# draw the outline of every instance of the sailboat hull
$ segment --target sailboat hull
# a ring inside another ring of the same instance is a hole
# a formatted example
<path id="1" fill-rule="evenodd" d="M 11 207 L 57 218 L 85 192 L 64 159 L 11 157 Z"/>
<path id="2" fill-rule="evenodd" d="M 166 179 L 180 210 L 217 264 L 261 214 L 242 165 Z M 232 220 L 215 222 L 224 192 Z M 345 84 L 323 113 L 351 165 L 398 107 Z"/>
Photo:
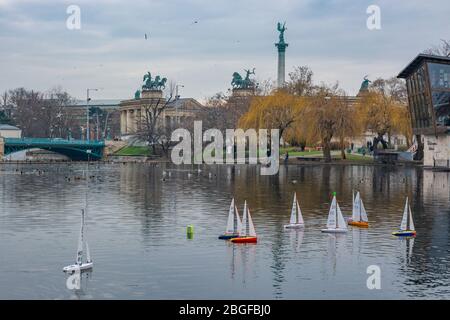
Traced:
<path id="1" fill-rule="evenodd" d="M 411 237 L 415 237 L 416 235 L 416 231 L 410 230 L 398 230 L 400 231 L 393 232 L 392 235 L 396 236 Z"/>
<path id="2" fill-rule="evenodd" d="M 321 232 L 326 233 L 346 233 L 347 231 L 347 229 L 342 229 L 336 228 L 338 229 L 322 229 Z"/>
<path id="3" fill-rule="evenodd" d="M 285 227 L 283 228 L 288 229 L 295 229 L 304 228 L 304 224 L 288 224 L 283 226 Z"/>
<path id="4" fill-rule="evenodd" d="M 257 237 L 236 237 L 238 238 L 234 238 L 230 239 L 231 242 L 236 243 L 257 243 Z"/>
<path id="5" fill-rule="evenodd" d="M 369 223 L 368 222 L 360 221 L 352 221 L 350 218 L 348 221 L 348 225 L 364 228 L 368 228 L 369 227 Z"/>
<path id="6" fill-rule="evenodd" d="M 78 270 L 82 271 L 83 270 L 88 270 L 93 268 L 93 262 L 89 262 L 87 263 L 83 263 L 80 265 L 76 264 L 64 267 L 63 270 L 65 272 L 74 272 Z"/>
<path id="7" fill-rule="evenodd" d="M 228 240 L 230 239 L 239 237 L 239 234 L 224 234 L 222 235 L 221 235 L 217 238 L 223 240 Z"/>

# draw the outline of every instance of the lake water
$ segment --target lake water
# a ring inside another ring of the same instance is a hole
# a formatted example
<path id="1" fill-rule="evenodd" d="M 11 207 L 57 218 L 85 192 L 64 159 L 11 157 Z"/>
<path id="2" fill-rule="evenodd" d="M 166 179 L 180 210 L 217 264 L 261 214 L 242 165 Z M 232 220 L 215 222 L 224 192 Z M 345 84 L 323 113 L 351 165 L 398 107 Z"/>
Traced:
<path id="1" fill-rule="evenodd" d="M 1 164 L 0 176 L 0 299 L 254 299 L 344 298 L 363 299 L 450 298 L 449 173 L 429 171 L 414 167 L 348 166 L 282 166 L 278 176 L 260 176 L 257 166 L 203 166 L 200 174 L 192 167 L 180 168 L 162 164 L 90 164 L 88 194 L 87 235 L 94 264 L 93 272 L 82 274 L 81 290 L 69 290 L 66 286 L 67 275 L 61 269 L 75 260 L 80 219 L 80 210 L 84 205 L 86 181 L 74 178 L 83 174 L 85 163 L 73 164 L 31 165 Z M 351 228 L 346 235 L 321 234 L 320 229 L 325 226 L 332 192 L 336 191 L 339 204 L 345 216 L 351 215 L 352 189 L 360 190 L 370 221 L 370 229 Z M 244 201 L 248 201 L 258 236 L 258 245 L 236 245 L 216 239 L 225 229 L 229 203 L 234 195 L 241 213 Z M 413 240 L 401 240 L 390 235 L 400 223 L 406 195 L 410 197 L 418 236 Z M 303 231 L 285 231 L 282 226 L 289 221 L 290 207 L 295 190 L 307 225 Z M 367 268 L 375 264 L 381 269 L 381 290 L 367 289 Z M 193 224 L 195 232 L 192 240 L 186 237 L 186 227 Z M 163 181 L 163 170 L 170 172 Z"/>

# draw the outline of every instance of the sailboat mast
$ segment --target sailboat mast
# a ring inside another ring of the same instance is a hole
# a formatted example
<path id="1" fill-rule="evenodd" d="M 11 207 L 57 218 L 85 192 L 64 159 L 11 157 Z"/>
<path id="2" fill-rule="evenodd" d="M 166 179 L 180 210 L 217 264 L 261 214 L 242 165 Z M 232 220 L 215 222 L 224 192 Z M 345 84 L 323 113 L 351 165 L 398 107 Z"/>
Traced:
<path id="1" fill-rule="evenodd" d="M 411 209 L 410 208 L 409 200 L 408 198 L 407 207 L 407 228 L 405 229 L 410 230 L 411 230 L 411 217 L 410 213 Z"/>
<path id="2" fill-rule="evenodd" d="M 362 222 L 362 211 L 361 213 L 362 201 L 360 196 L 359 199 L 359 221 Z"/>
<path id="3" fill-rule="evenodd" d="M 336 228 L 339 228 L 338 214 L 337 211 L 337 199 L 334 204 L 334 215 L 336 223 L 335 226 L 336 224 Z"/>

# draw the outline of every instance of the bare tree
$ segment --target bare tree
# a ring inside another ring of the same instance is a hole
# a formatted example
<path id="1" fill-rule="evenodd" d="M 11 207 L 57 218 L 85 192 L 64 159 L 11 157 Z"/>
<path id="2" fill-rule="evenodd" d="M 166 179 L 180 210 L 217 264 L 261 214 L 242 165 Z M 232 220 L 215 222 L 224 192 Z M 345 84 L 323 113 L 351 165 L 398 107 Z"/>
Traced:
<path id="1" fill-rule="evenodd" d="M 289 79 L 286 85 L 286 88 L 290 94 L 301 96 L 308 96 L 312 94 L 314 90 L 313 79 L 313 73 L 311 69 L 307 66 L 296 66 L 292 72 L 288 73 Z"/>
<path id="2" fill-rule="evenodd" d="M 266 96 L 271 94 L 272 92 L 276 87 L 275 81 L 274 81 L 271 79 L 265 79 L 265 80 L 258 82 L 257 86 L 256 87 L 256 95 L 262 96 Z"/>
<path id="3" fill-rule="evenodd" d="M 2 108 L 5 109 L 7 107 L 8 103 L 8 93 L 6 90 L 1 96 L 1 100 Z"/>
<path id="4" fill-rule="evenodd" d="M 425 50 L 424 53 L 427 54 L 436 55 L 441 56 L 450 57 L 450 40 L 447 40 L 441 39 L 441 44 L 436 46 L 434 46 Z"/>
<path id="5" fill-rule="evenodd" d="M 399 79 L 395 77 L 391 77 L 393 78 L 385 79 L 379 78 L 373 81 L 370 88 L 390 97 L 399 103 L 406 104 L 408 100 L 407 95 L 406 83 L 403 79 Z"/>
<path id="6" fill-rule="evenodd" d="M 162 147 L 163 152 L 167 152 L 165 146 L 168 127 L 164 127 L 171 124 L 165 123 L 164 112 L 173 100 L 174 94 L 173 88 L 169 88 L 169 95 L 165 98 L 154 98 L 141 106 L 141 116 L 136 120 L 137 130 L 136 135 L 141 139 L 147 142 L 151 146 L 153 154 L 157 154 L 157 150 L 156 148 L 158 145 Z"/>
<path id="7" fill-rule="evenodd" d="M 227 106 L 228 96 L 220 92 L 214 95 L 206 100 L 205 105 L 197 115 L 197 120 L 202 120 L 203 129 L 216 128 L 224 132 L 227 127 L 228 127 L 230 115 Z"/>
<path id="8" fill-rule="evenodd" d="M 72 120 L 67 113 L 67 106 L 73 103 L 74 99 L 60 88 L 55 88 L 50 90 L 46 93 L 37 92 L 32 90 L 30 91 L 23 88 L 17 88 L 8 92 L 8 103 L 13 107 L 13 120 L 22 130 L 24 136 L 31 137 L 66 137 L 69 130 L 69 125 Z"/>
<path id="9" fill-rule="evenodd" d="M 7 123 L 7 124 L 11 123 L 10 115 L 10 111 L 8 107 L 8 93 L 6 90 L 1 96 L 1 101 L 0 116 L 0 123 Z"/>

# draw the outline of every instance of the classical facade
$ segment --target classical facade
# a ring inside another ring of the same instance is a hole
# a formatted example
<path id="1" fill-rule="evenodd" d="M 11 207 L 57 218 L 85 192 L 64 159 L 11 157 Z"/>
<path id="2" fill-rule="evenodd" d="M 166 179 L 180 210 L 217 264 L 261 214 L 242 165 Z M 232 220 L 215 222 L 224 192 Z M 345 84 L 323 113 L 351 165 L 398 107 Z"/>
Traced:
<path id="1" fill-rule="evenodd" d="M 99 139 L 105 138 L 106 140 L 115 139 L 120 136 L 120 115 L 119 108 L 120 100 L 110 99 L 102 99 L 98 100 L 91 100 L 88 107 L 92 110 L 100 109 L 102 113 L 102 117 L 99 118 Z M 86 118 L 87 106 L 85 100 L 78 100 L 72 105 L 67 106 L 65 111 L 69 115 L 70 121 L 69 125 L 71 132 L 71 137 L 75 139 L 85 139 L 86 135 L 85 129 L 86 125 Z M 97 133 L 97 118 L 95 114 L 91 114 L 90 119 L 90 135 L 91 139 L 96 139 Z"/>
<path id="2" fill-rule="evenodd" d="M 120 116 L 120 129 L 122 137 L 132 136 L 137 134 L 141 128 L 141 125 L 149 108 L 154 107 L 159 108 L 157 107 L 164 108 L 158 120 L 161 126 L 165 126 L 169 125 L 172 127 L 175 125 L 181 124 L 188 118 L 194 117 L 196 113 L 200 111 L 203 106 L 196 100 L 192 98 L 177 98 L 171 101 L 166 101 L 161 90 L 143 90 L 140 94 L 133 99 L 125 100 L 121 101 L 119 106 Z"/>

